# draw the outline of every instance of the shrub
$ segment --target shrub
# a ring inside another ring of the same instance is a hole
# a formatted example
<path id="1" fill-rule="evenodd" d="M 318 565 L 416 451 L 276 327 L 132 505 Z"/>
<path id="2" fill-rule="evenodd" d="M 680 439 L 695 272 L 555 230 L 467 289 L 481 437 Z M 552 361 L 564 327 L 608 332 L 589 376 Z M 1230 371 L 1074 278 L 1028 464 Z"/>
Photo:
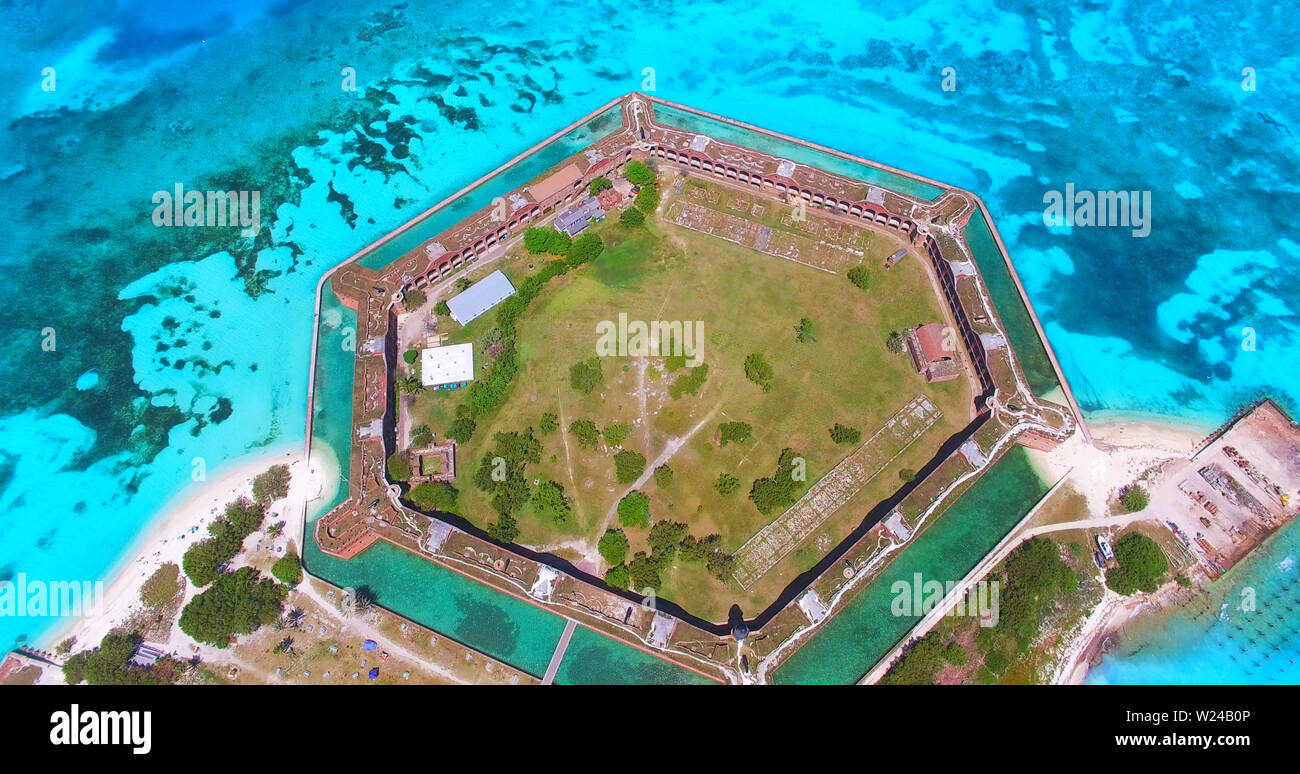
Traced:
<path id="1" fill-rule="evenodd" d="M 419 359 L 420 355 L 418 351 L 413 349 L 403 352 L 403 359 L 408 365 L 412 365 Z"/>
<path id="2" fill-rule="evenodd" d="M 416 288 L 408 288 L 403 294 L 405 307 L 409 310 L 413 310 L 417 309 L 425 304 L 427 300 L 426 294 L 422 291 Z"/>
<path id="3" fill-rule="evenodd" d="M 863 290 L 869 289 L 870 281 L 870 271 L 864 266 L 859 265 L 852 268 L 847 272 L 847 277 L 851 283 Z"/>
<path id="4" fill-rule="evenodd" d="M 181 571 L 180 567 L 173 563 L 166 563 L 158 568 L 141 587 L 140 594 L 141 601 L 146 607 L 153 608 L 162 606 L 174 599 L 183 590 L 183 582 L 180 576 Z"/>
<path id="5" fill-rule="evenodd" d="M 915 470 L 904 468 L 899 471 L 899 479 L 906 483 L 910 483 L 916 479 L 917 473 Z"/>
<path id="6" fill-rule="evenodd" d="M 266 471 L 254 478 L 252 489 L 253 495 L 256 502 L 264 505 L 288 496 L 291 476 L 289 466 L 282 464 L 272 466 Z"/>
<path id="7" fill-rule="evenodd" d="M 548 435 L 556 431 L 559 427 L 557 415 L 547 411 L 542 417 L 539 423 L 539 430 L 543 435 Z"/>
<path id="8" fill-rule="evenodd" d="M 624 497 L 617 506 L 617 512 L 621 524 L 626 527 L 644 528 L 649 525 L 649 498 L 644 494 L 638 491 L 633 491 Z"/>
<path id="9" fill-rule="evenodd" d="M 667 465 L 662 465 L 654 470 L 654 479 L 657 485 L 661 488 L 665 488 L 672 483 L 674 476 L 674 471 Z"/>
<path id="10" fill-rule="evenodd" d="M 726 473 L 721 473 L 718 477 L 713 486 L 720 495 L 727 496 L 733 494 L 739 489 L 740 483 L 739 479 Z"/>
<path id="11" fill-rule="evenodd" d="M 762 514 L 767 514 L 786 509 L 798 499 L 798 491 L 802 484 L 794 478 L 798 456 L 794 450 L 787 448 L 781 452 L 776 472 L 772 476 L 755 480 L 751 488 L 750 499 Z"/>
<path id="12" fill-rule="evenodd" d="M 773 384 L 774 372 L 772 367 L 761 353 L 751 353 L 744 361 L 745 374 L 747 379 L 763 388 L 764 391 L 771 391 Z"/>
<path id="13" fill-rule="evenodd" d="M 595 448 L 598 444 L 600 434 L 595 424 L 590 420 L 576 420 L 570 424 L 569 431 L 578 441 L 581 445 Z"/>
<path id="14" fill-rule="evenodd" d="M 589 394 L 604 380 L 599 358 L 594 357 L 570 366 L 570 381 L 572 388 L 584 394 Z"/>
<path id="15" fill-rule="evenodd" d="M 603 250 L 603 242 L 597 234 L 588 231 L 573 241 L 571 246 L 566 250 L 566 262 L 569 268 L 574 268 L 591 261 L 598 257 Z"/>
<path id="16" fill-rule="evenodd" d="M 720 445 L 724 447 L 731 441 L 739 443 L 743 443 L 749 440 L 752 434 L 752 428 L 748 423 L 740 422 L 727 422 L 720 425 Z"/>
<path id="17" fill-rule="evenodd" d="M 830 436 L 833 441 L 838 444 L 856 444 L 860 442 L 861 438 L 861 432 L 857 429 L 837 423 L 830 430 Z"/>
<path id="18" fill-rule="evenodd" d="M 796 336 L 797 343 L 807 343 L 816 342 L 814 322 L 809 318 L 802 318 L 797 326 L 795 326 Z"/>
<path id="19" fill-rule="evenodd" d="M 291 550 L 286 555 L 275 562 L 271 568 L 272 575 L 286 585 L 292 586 L 298 584 L 302 578 L 301 562 L 297 554 Z"/>
<path id="20" fill-rule="evenodd" d="M 898 331 L 892 331 L 889 336 L 886 343 L 888 351 L 895 354 L 900 354 L 904 352 L 906 348 L 904 335 Z"/>
<path id="21" fill-rule="evenodd" d="M 1149 503 L 1149 495 L 1146 489 L 1140 485 L 1135 484 L 1125 488 L 1121 496 L 1121 502 L 1128 512 L 1136 512 L 1145 509 Z"/>
<path id="22" fill-rule="evenodd" d="M 677 377 L 668 389 L 670 397 L 674 399 L 680 398 L 684 394 L 697 394 L 708 375 L 708 364 L 702 364 L 690 369 L 687 373 Z"/>
<path id="23" fill-rule="evenodd" d="M 386 465 L 389 478 L 394 481 L 401 482 L 405 482 L 410 480 L 412 473 L 408 459 L 404 453 L 398 451 L 390 455 Z"/>
<path id="24" fill-rule="evenodd" d="M 443 316 L 450 316 L 450 309 L 446 300 L 439 300 L 435 306 L 435 314 Z"/>

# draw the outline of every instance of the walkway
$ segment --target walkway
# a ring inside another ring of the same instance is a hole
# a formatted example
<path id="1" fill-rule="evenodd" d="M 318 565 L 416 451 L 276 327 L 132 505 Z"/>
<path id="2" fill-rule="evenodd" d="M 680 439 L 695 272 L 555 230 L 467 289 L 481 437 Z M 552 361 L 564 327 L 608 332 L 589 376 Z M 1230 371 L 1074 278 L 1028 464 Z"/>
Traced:
<path id="1" fill-rule="evenodd" d="M 541 685 L 552 685 L 564 657 L 571 637 L 577 625 L 573 619 L 567 619 L 566 625 L 547 668 Z"/>

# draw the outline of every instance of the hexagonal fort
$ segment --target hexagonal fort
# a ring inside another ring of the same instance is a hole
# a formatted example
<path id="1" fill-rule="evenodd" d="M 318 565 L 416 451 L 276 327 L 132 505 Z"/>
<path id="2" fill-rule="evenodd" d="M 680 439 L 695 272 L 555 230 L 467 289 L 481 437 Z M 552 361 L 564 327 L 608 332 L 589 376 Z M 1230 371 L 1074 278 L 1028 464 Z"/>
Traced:
<path id="1" fill-rule="evenodd" d="M 321 288 L 357 314 L 346 499 L 316 522 L 315 539 L 324 552 L 348 560 L 380 539 L 716 679 L 743 662 L 779 658 L 841 605 L 892 550 L 910 542 L 1013 443 L 1050 447 L 1083 425 L 985 209 L 975 195 L 869 161 L 640 94 L 629 94 L 590 114 L 333 270 Z M 506 185 L 543 150 L 570 147 L 577 136 L 582 146 L 522 185 Z M 469 202 L 482 208 L 450 224 Z"/>

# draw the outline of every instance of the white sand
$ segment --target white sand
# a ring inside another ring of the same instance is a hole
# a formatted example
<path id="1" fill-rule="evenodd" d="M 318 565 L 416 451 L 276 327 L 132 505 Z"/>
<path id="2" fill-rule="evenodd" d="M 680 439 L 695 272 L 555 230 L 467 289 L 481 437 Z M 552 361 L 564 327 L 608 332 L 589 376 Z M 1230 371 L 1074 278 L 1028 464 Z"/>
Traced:
<path id="1" fill-rule="evenodd" d="M 328 455 L 312 455 L 312 470 L 308 470 L 304 455 L 300 452 L 278 454 L 246 462 L 164 510 L 127 554 L 128 559 L 117 566 L 111 573 L 98 614 L 70 620 L 46 633 L 36 644 L 39 649 L 52 650 L 69 637 L 76 637 L 75 650 L 96 646 L 109 631 L 126 620 L 141 607 L 140 591 L 144 583 L 158 568 L 167 563 L 180 565 L 185 549 L 207 536 L 207 526 L 223 512 L 226 504 L 243 496 L 251 497 L 253 478 L 275 464 L 289 464 L 292 478 L 288 497 L 273 504 L 271 510 L 286 522 L 285 533 L 296 541 L 301 534 L 307 504 L 320 496 L 323 482 L 337 478 L 337 471 L 328 469 L 334 464 Z M 192 588 L 187 588 L 187 595 L 194 593 Z"/>
<path id="2" fill-rule="evenodd" d="M 1088 503 L 1089 515 L 1095 518 L 1105 517 L 1118 496 L 1118 490 L 1173 461 L 1188 459 L 1194 447 L 1211 432 L 1195 426 L 1172 424 L 1159 424 L 1146 418 L 1142 421 L 1126 421 L 1116 418 L 1088 424 L 1096 445 L 1088 446 L 1079 432 L 1073 435 L 1052 452 L 1031 451 L 1030 456 L 1040 474 L 1049 481 L 1055 481 L 1071 470 L 1072 485 L 1084 495 Z"/>

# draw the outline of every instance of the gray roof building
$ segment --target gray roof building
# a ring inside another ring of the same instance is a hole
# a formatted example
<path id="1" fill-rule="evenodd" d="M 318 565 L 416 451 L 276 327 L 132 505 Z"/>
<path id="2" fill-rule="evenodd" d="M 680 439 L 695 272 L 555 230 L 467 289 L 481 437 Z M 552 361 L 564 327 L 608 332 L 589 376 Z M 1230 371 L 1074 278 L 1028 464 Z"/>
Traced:
<path id="1" fill-rule="evenodd" d="M 497 270 L 448 301 L 451 317 L 464 326 L 515 293 L 515 289 L 501 271 Z"/>
<path id="2" fill-rule="evenodd" d="M 565 233 L 572 237 L 576 235 L 586 228 L 590 221 L 602 219 L 605 213 L 596 198 L 589 196 L 577 204 L 557 214 L 554 223 L 556 229 Z"/>

